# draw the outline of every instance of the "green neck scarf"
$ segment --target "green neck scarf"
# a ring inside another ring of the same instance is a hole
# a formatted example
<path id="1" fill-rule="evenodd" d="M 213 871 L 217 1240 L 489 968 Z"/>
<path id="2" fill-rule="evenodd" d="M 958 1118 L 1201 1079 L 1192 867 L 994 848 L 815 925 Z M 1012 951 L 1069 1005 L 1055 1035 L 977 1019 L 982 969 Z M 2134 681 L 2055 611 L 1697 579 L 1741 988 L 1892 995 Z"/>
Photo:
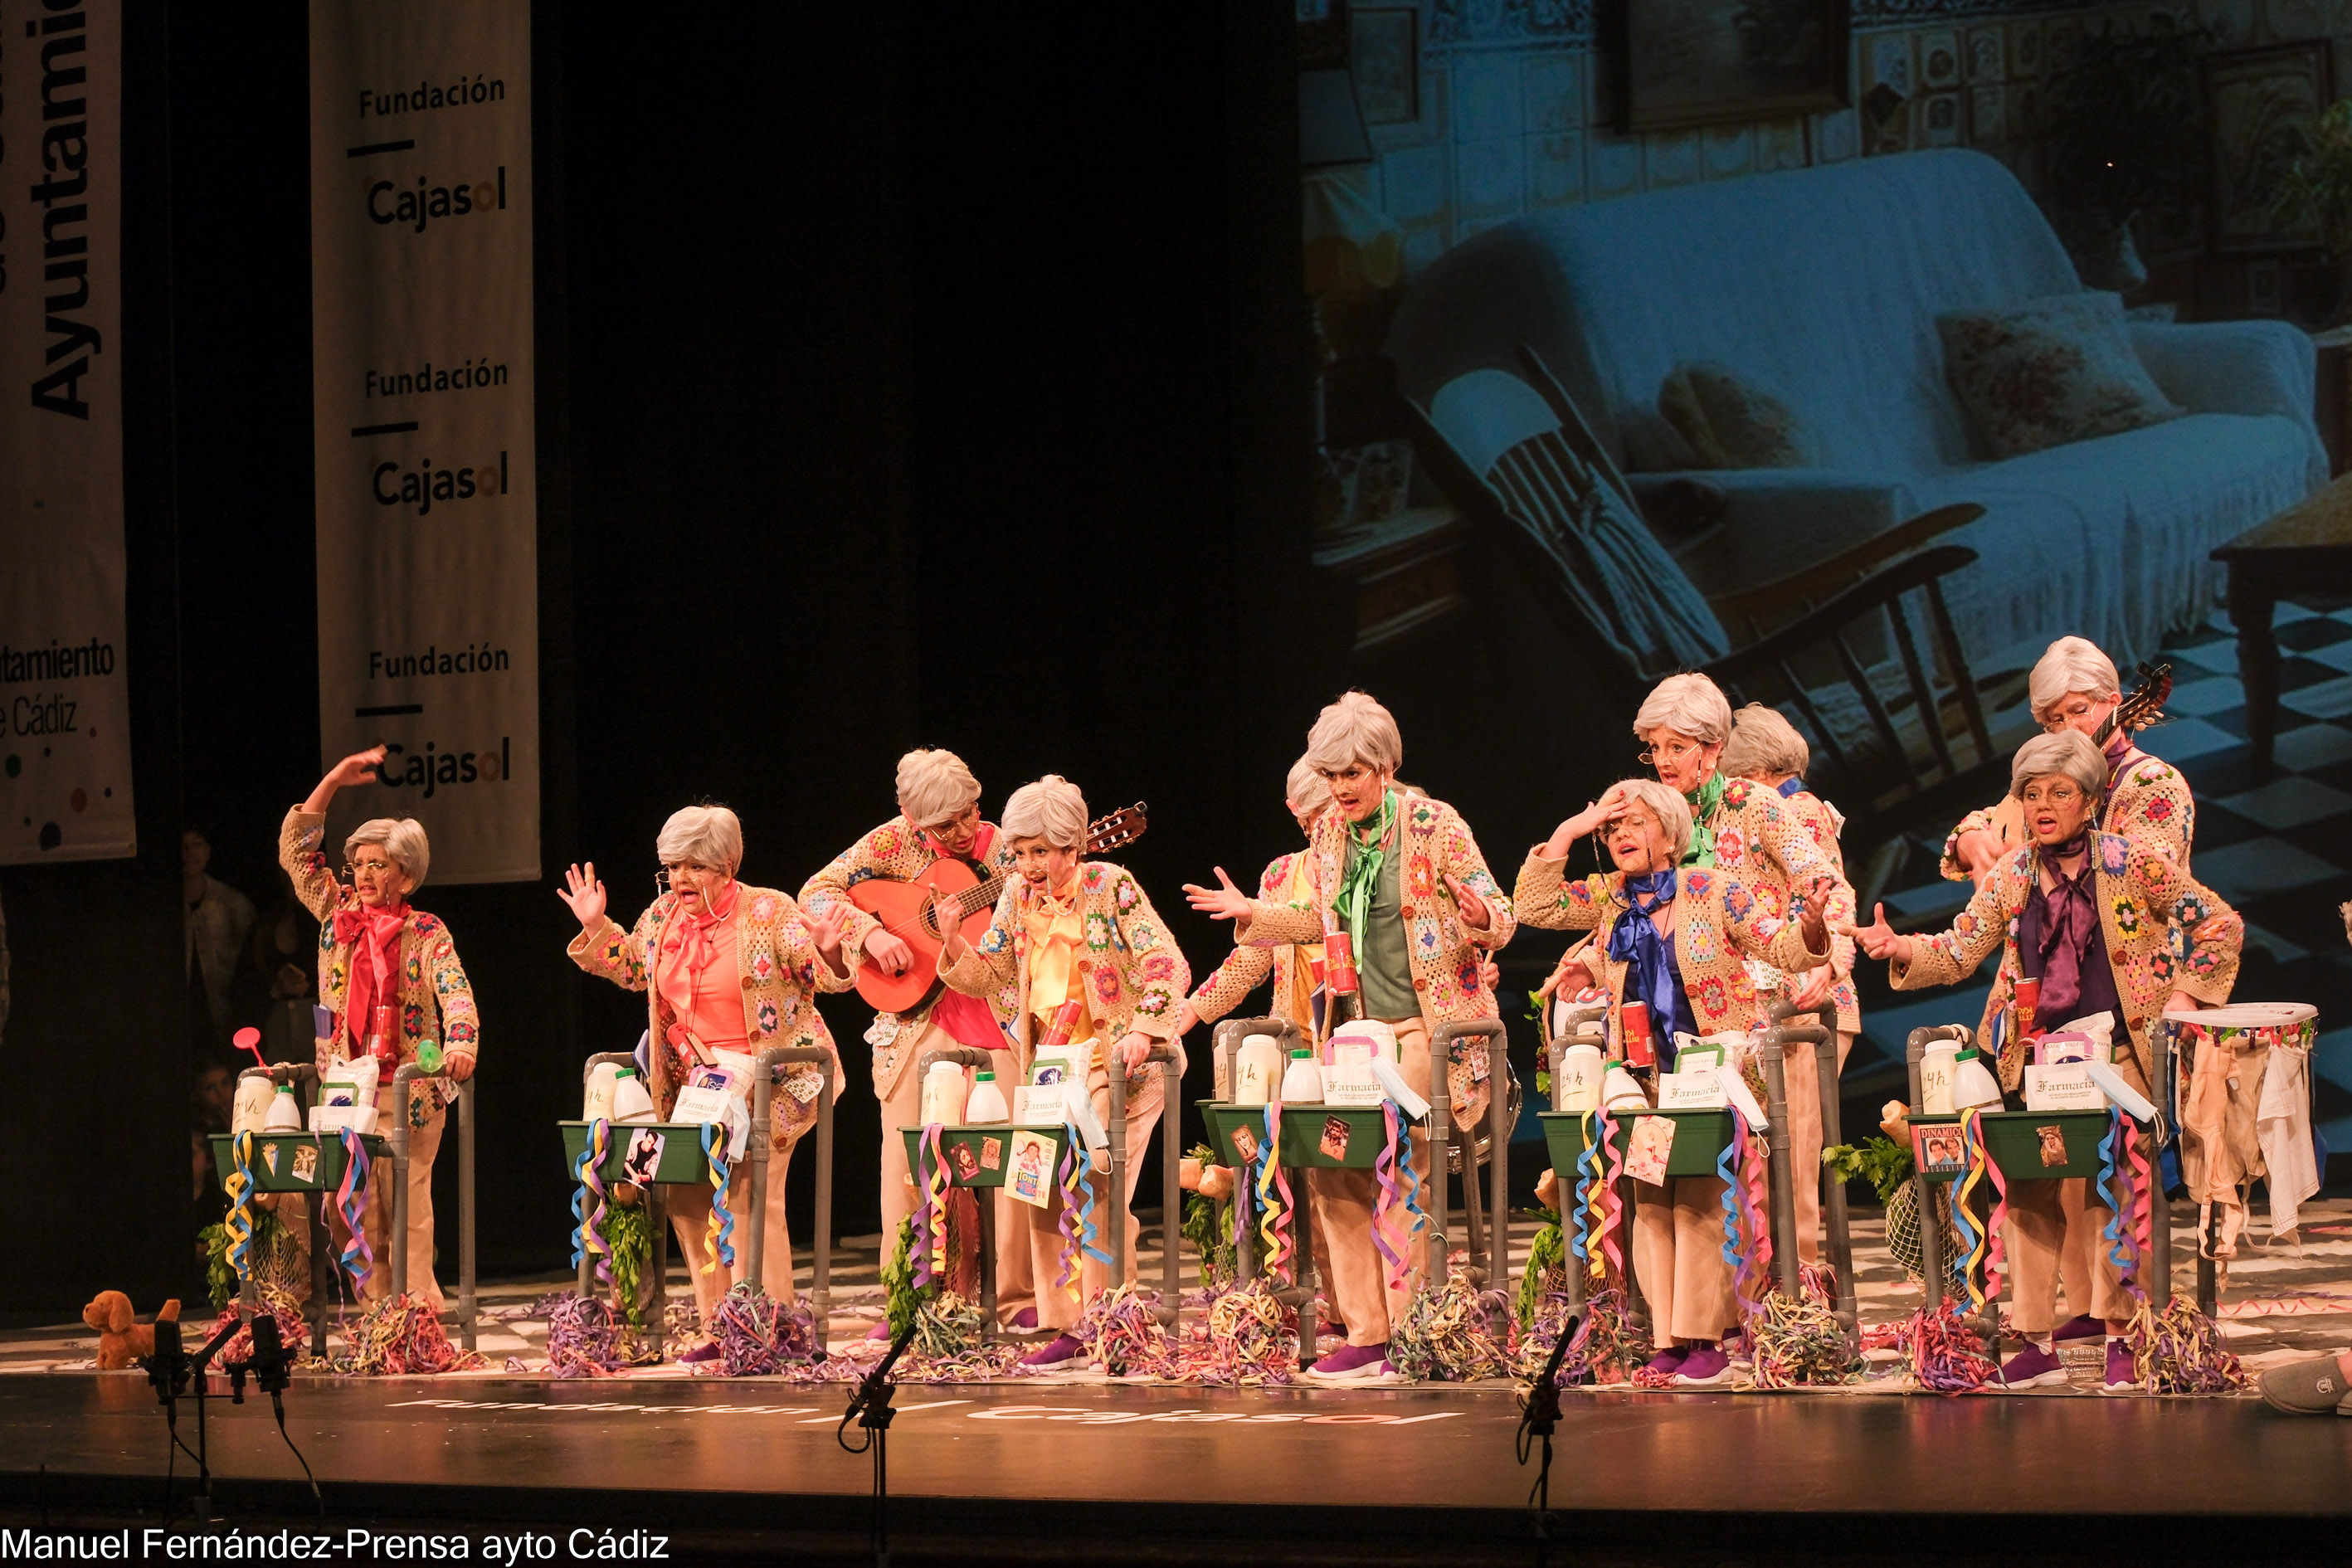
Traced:
<path id="1" fill-rule="evenodd" d="M 1385 841 L 1397 816 L 1398 796 L 1392 789 L 1384 795 L 1381 809 L 1368 829 L 1351 823 L 1345 826 L 1354 837 L 1359 852 L 1347 872 L 1333 906 L 1360 955 L 1370 908 L 1385 860 Z"/>
<path id="2" fill-rule="evenodd" d="M 1684 795 L 1692 811 L 1693 826 L 1689 847 L 1681 863 L 1685 868 L 1713 868 L 1717 863 L 1715 833 L 1708 822 L 1719 806 L 1726 789 L 1725 782 L 1719 773 L 1712 774 L 1697 792 Z"/>

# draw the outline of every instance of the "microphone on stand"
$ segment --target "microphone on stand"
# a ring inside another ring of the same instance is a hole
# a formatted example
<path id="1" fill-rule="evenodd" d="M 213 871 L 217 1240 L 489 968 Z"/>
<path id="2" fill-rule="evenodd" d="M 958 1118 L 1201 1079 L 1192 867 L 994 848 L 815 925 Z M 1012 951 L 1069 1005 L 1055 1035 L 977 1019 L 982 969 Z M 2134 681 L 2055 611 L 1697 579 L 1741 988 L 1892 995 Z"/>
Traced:
<path id="1" fill-rule="evenodd" d="M 247 1359 L 230 1367 L 234 1386 L 241 1393 L 244 1377 L 249 1373 L 259 1391 L 269 1394 L 281 1439 L 301 1466 L 323 1518 L 323 1497 L 307 1459 L 292 1440 L 287 1427 L 282 1394 L 289 1385 L 295 1357 L 285 1346 L 275 1313 L 265 1310 L 250 1320 L 251 1350 Z"/>
<path id="2" fill-rule="evenodd" d="M 177 1396 L 184 1391 L 189 1378 L 188 1365 L 181 1334 L 181 1326 L 176 1320 L 160 1320 L 154 1323 L 153 1352 L 140 1363 L 166 1412 L 173 1411 Z"/>

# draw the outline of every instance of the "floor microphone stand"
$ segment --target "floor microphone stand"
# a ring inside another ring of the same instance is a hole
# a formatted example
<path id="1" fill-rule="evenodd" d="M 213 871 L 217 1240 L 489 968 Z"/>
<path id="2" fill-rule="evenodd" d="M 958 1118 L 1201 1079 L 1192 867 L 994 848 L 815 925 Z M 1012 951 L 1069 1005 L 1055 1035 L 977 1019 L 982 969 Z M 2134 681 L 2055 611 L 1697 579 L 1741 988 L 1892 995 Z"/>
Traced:
<path id="1" fill-rule="evenodd" d="M 206 1421 L 207 1364 L 245 1324 L 232 1317 L 187 1363 L 186 1375 L 193 1380 L 196 1409 L 198 1479 L 192 1507 L 192 1518 L 199 1526 L 218 1521 L 212 1509 Z M 243 1403 L 243 1379 L 241 1373 L 233 1377 L 232 1403 Z M 173 1416 L 167 1407 L 167 1420 Z"/>
<path id="2" fill-rule="evenodd" d="M 1567 1352 L 1579 1327 L 1580 1316 L 1572 1312 L 1565 1318 L 1541 1373 L 1528 1394 L 1518 1436 L 1518 1460 L 1523 1466 L 1528 1458 L 1531 1439 L 1540 1443 L 1539 1471 L 1530 1498 L 1534 1510 L 1538 1568 L 1549 1568 L 1559 1520 L 1549 1507 L 1549 1479 L 1553 1458 L 1552 1438 L 1561 1413 L 1558 1380 Z"/>
<path id="3" fill-rule="evenodd" d="M 876 1568 L 888 1568 L 887 1434 L 895 1414 L 890 1373 L 913 1340 L 919 1322 L 918 1318 L 897 1336 L 885 1357 L 851 1394 L 847 1410 L 835 1435 L 843 1449 L 851 1453 L 872 1452 L 874 1510 L 870 1539 Z M 853 1419 L 866 1434 L 863 1444 L 853 1447 L 845 1436 Z"/>

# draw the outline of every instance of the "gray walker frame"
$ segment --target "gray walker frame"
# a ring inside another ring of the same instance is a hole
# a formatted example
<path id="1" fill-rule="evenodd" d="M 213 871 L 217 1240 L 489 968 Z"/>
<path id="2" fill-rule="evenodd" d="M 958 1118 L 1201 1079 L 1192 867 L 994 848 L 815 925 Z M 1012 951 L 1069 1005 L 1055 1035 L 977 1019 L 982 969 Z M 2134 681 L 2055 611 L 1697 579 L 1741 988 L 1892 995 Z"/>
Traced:
<path id="1" fill-rule="evenodd" d="M 814 1344 L 822 1356 L 829 1345 L 830 1273 L 832 1241 L 835 1086 L 833 1053 L 820 1047 L 777 1047 L 761 1049 L 756 1056 L 750 1109 L 751 1224 L 745 1249 L 745 1278 L 762 1290 L 765 1215 L 773 1151 L 772 1109 L 777 1067 L 815 1066 L 820 1075 L 817 1106 L 811 1301 Z"/>
<path id="2" fill-rule="evenodd" d="M 1823 1149 L 1843 1143 L 1835 1005 L 1826 1002 L 1809 1011 L 1817 1022 L 1803 1025 L 1791 1021 L 1805 1015 L 1784 998 L 1775 1000 L 1768 1010 L 1771 1024 L 1764 1035 L 1763 1066 L 1768 1092 L 1770 1217 L 1777 1278 L 1781 1291 L 1793 1300 L 1801 1299 L 1795 1198 L 1796 1187 L 1787 1098 L 1785 1047 L 1790 1042 L 1811 1044 L 1816 1067 Z M 1807 1179 L 1822 1184 L 1825 1251 L 1837 1282 L 1833 1311 L 1852 1350 L 1858 1353 L 1860 1341 L 1845 1184 L 1827 1175 L 1825 1166 L 1807 1173 Z"/>
<path id="3" fill-rule="evenodd" d="M 1168 1042 L 1154 1042 L 1143 1064 L 1160 1066 L 1162 1089 L 1160 1121 L 1162 1157 L 1162 1296 L 1155 1314 L 1164 1328 L 1175 1329 L 1181 1310 L 1181 1209 L 1179 1158 L 1176 1150 L 1181 1110 L 1181 1074 L 1175 1051 Z M 1126 1279 L 1128 1205 L 1126 1173 L 1129 1163 L 1142 1152 L 1127 1147 L 1126 1075 L 1115 1058 L 1107 1063 L 1110 1107 L 1107 1132 L 1110 1187 L 1111 1277 L 1114 1289 Z"/>
<path id="4" fill-rule="evenodd" d="M 828 1346 L 835 1089 L 832 1055 L 821 1047 L 768 1047 L 756 1054 L 746 1142 L 751 1221 L 742 1251 L 745 1279 L 761 1282 L 769 1168 L 772 1156 L 772 1099 L 776 1067 L 811 1064 L 819 1069 L 813 1282 L 810 1303 L 815 1342 L 821 1352 Z M 651 1305 L 656 1355 L 666 1355 L 666 1319 L 669 1229 L 659 1183 L 643 1189 L 653 1245 L 654 1293 Z M 634 1052 L 593 1054 L 583 1065 L 583 1085 L 598 1065 L 635 1066 Z M 593 1262 L 583 1250 L 575 1284 L 583 1298 L 593 1295 Z"/>
<path id="5" fill-rule="evenodd" d="M 333 1199 L 322 1190 L 316 1194 L 301 1194 L 307 1224 L 312 1293 L 311 1354 L 316 1357 L 325 1356 L 327 1338 L 325 1305 L 331 1293 L 330 1270 L 340 1266 L 331 1259 L 331 1237 L 323 1209 Z M 316 1105 L 320 1081 L 313 1063 L 285 1063 L 246 1068 L 239 1073 L 239 1080 L 259 1078 L 294 1088 L 306 1110 Z M 242 1282 L 239 1297 L 241 1314 L 248 1323 L 261 1310 L 257 1289 L 249 1269 Z"/>
<path id="6" fill-rule="evenodd" d="M 1423 1173 L 1426 1220 L 1424 1289 L 1442 1289 L 1448 1276 L 1449 1173 L 1440 1153 L 1453 1138 L 1447 1068 L 1455 1040 L 1483 1037 L 1488 1041 L 1491 1212 L 1481 1224 L 1479 1177 L 1467 1127 L 1461 1141 L 1470 1247 L 1475 1258 L 1465 1271 L 1474 1283 L 1507 1292 L 1510 1287 L 1508 1237 L 1509 1070 L 1507 1027 L 1499 1018 L 1444 1023 L 1430 1031 L 1431 1077 L 1427 1125 L 1431 1171 Z M 1222 1100 L 1231 1093 L 1233 1059 L 1244 1035 L 1257 1033 L 1277 1036 L 1285 1052 L 1306 1042 L 1304 1033 L 1293 1021 L 1268 1017 L 1221 1019 L 1213 1034 L 1216 1096 Z M 1320 1287 L 1310 1238 L 1300 1223 L 1293 1250 L 1295 1284 L 1276 1290 L 1276 1299 L 1306 1313 Z M 1234 1200 L 1243 1219 L 1237 1226 L 1236 1276 L 1244 1284 L 1255 1277 L 1253 1197 L 1238 1181 Z M 1313 1364 L 1317 1352 L 1308 1334 L 1301 1332 L 1299 1356 L 1302 1371 Z"/>
<path id="7" fill-rule="evenodd" d="M 1767 1088 L 1769 1193 L 1768 1223 L 1779 1289 L 1792 1299 L 1801 1297 L 1794 1173 L 1786 1083 L 1785 1047 L 1791 1042 L 1811 1045 L 1819 1075 L 1824 1148 L 1842 1142 L 1833 1005 L 1824 1004 L 1812 1011 L 1816 1024 L 1790 1024 L 1802 1015 L 1783 998 L 1771 1004 L 1760 1055 Z M 1838 1283 L 1833 1311 L 1852 1347 L 1859 1347 L 1857 1300 L 1853 1275 L 1850 1226 L 1843 1184 L 1816 1171 L 1814 1180 L 1826 1181 L 1822 1210 L 1827 1256 Z M 1548 1041 L 1546 1063 L 1552 1076 L 1554 1110 L 1560 1110 L 1560 1057 L 1578 1042 L 1598 1045 L 1609 1060 L 1605 1020 L 1611 1007 L 1605 1004 L 1588 1004 L 1570 1009 L 1569 1035 Z M 1584 1302 L 1584 1272 L 1571 1262 L 1568 1272 L 1570 1309 L 1580 1311 Z M 1620 1195 L 1629 1227 L 1636 1199 L 1632 1178 L 1620 1177 Z M 1647 1310 L 1633 1269 L 1627 1268 L 1629 1305 L 1646 1319 Z"/>
<path id="8" fill-rule="evenodd" d="M 454 1081 L 459 1119 L 459 1288 L 457 1312 L 442 1319 L 458 1325 L 462 1348 L 471 1352 L 476 1347 L 478 1313 L 476 1241 L 477 1213 L 474 1085 L 470 1078 Z M 392 1293 L 396 1299 L 407 1289 L 408 1174 L 412 1130 L 407 1112 L 412 1086 L 421 1079 L 447 1078 L 446 1070 L 427 1074 L 414 1061 L 398 1066 L 392 1079 L 394 1122 L 389 1133 L 394 1184 L 388 1247 L 391 1251 Z"/>
<path id="9" fill-rule="evenodd" d="M 1934 1223 L 1933 1189 L 1942 1181 L 1915 1168 L 1914 1193 L 1921 1240 L 1923 1296 L 1930 1311 L 1940 1310 L 1945 1269 L 1940 1228 Z M 2161 1313 L 2171 1301 L 2171 1268 L 2168 1200 L 2160 1192 L 2151 1194 L 2151 1239 L 2141 1282 L 2156 1312 Z M 1927 1046 L 1939 1039 L 1956 1040 L 1965 1048 L 1975 1037 L 1966 1026 L 1948 1025 L 1914 1029 L 1907 1037 L 1906 1053 L 1909 1109 L 1916 1112 L 1922 1104 L 1921 1070 Z M 1990 1298 L 1981 1316 L 1964 1316 L 1964 1321 L 1985 1336 L 1989 1353 L 1998 1365 L 2002 1357 L 2003 1341 L 1997 1301 Z M 2163 1108 L 2158 1100 L 2155 1123 L 2135 1125 L 2135 1136 L 2146 1139 L 2151 1170 L 2161 1184 L 2160 1153 L 2166 1139 Z M 2170 1026 L 2164 1026 L 2162 1048 L 2156 1053 L 2162 1070 L 2169 1071 L 2172 1045 Z"/>
<path id="10" fill-rule="evenodd" d="M 1140 1152 L 1127 1149 L 1125 1074 L 1108 1062 L 1109 1113 L 1106 1129 L 1109 1218 L 1111 1270 L 1114 1286 L 1126 1279 L 1127 1163 Z M 1179 1320 L 1181 1305 L 1181 1204 L 1178 1160 L 1169 1152 L 1172 1143 L 1163 1141 L 1162 1298 L 1155 1314 L 1164 1327 L 1173 1330 Z M 998 1339 L 995 1210 L 1003 1188 L 972 1188 L 978 1211 L 982 1342 L 992 1343 Z M 1181 1114 L 1181 1075 L 1175 1052 L 1165 1043 L 1155 1043 L 1145 1062 L 1160 1066 L 1163 1090 L 1161 1125 L 1164 1140 L 1175 1138 L 1171 1116 Z M 976 1069 L 992 1068 L 996 1053 L 972 1047 L 954 1046 L 926 1050 L 917 1063 L 918 1075 L 925 1074 L 934 1062 L 948 1062 Z M 1091 1156 L 1087 1163 L 1089 1183 L 1098 1173 Z M 886 1252 L 896 1239 L 884 1237 Z"/>

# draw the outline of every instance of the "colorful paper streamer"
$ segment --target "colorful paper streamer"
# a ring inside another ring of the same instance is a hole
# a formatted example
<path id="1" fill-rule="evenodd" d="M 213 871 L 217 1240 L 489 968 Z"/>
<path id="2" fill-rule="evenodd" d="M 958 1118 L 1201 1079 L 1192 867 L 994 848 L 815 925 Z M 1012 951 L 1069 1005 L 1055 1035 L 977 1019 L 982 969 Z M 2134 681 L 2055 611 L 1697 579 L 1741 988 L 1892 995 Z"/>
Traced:
<path id="1" fill-rule="evenodd" d="M 345 1170 L 334 1200 L 347 1229 L 347 1240 L 340 1258 L 340 1265 L 358 1288 L 373 1267 L 372 1250 L 365 1237 L 363 1211 L 366 1200 L 366 1186 L 372 1163 L 362 1136 L 347 1125 L 339 1133 L 345 1154 Z"/>
<path id="2" fill-rule="evenodd" d="M 225 1182 L 229 1205 L 223 1222 L 230 1238 L 229 1258 L 241 1283 L 249 1279 L 253 1235 L 252 1200 L 254 1189 L 252 1167 L 256 1140 L 253 1131 L 238 1132 L 232 1142 L 234 1169 Z"/>
<path id="3" fill-rule="evenodd" d="M 713 1274 L 721 1265 L 731 1269 L 737 1260 L 732 1240 L 734 1219 L 728 1203 L 732 1175 L 726 1158 L 726 1131 L 718 1123 L 705 1122 L 700 1127 L 700 1142 L 714 1194 L 707 1228 L 707 1257 L 699 1272 Z"/>

